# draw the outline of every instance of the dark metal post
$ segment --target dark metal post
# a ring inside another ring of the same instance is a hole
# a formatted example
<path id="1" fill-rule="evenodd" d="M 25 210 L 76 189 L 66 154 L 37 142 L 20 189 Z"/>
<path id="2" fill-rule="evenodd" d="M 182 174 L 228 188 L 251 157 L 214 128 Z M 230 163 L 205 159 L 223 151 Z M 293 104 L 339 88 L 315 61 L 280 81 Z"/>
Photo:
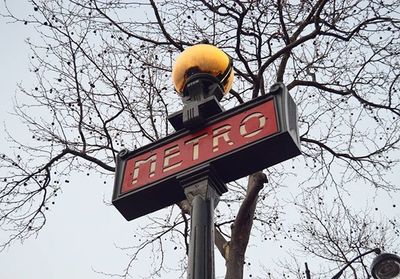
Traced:
<path id="1" fill-rule="evenodd" d="M 191 231 L 189 251 L 189 264 L 188 277 L 189 279 L 200 278 L 214 278 L 215 276 L 214 266 L 213 239 L 212 241 L 213 233 L 212 223 L 213 217 L 213 198 L 204 197 L 200 194 L 196 194 L 193 199 L 192 203 L 191 222 Z"/>
<path id="2" fill-rule="evenodd" d="M 184 189 L 185 194 L 192 206 L 191 213 L 191 227 L 189 251 L 188 272 L 188 279 L 211 279 L 215 278 L 214 256 L 214 225 L 213 218 L 214 209 L 218 201 L 221 194 L 227 191 L 225 184 L 219 178 L 210 165 L 206 166 L 184 174 L 178 177 L 181 184 Z"/>
<path id="3" fill-rule="evenodd" d="M 305 264 L 305 269 L 306 279 L 311 279 L 310 270 L 309 270 L 307 262 Z"/>

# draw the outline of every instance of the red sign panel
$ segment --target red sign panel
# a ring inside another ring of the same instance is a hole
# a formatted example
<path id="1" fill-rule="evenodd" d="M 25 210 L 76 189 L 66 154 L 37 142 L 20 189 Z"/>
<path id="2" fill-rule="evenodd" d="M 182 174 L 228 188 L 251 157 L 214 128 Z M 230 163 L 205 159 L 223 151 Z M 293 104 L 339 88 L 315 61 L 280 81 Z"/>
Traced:
<path id="1" fill-rule="evenodd" d="M 120 194 L 124 194 L 167 177 L 195 166 L 215 158 L 222 156 L 247 145 L 260 139 L 270 136 L 279 132 L 276 114 L 275 101 L 271 99 L 266 102 L 213 124 L 193 134 L 187 134 L 169 143 L 128 159 L 125 166 L 122 183 L 120 190 Z"/>

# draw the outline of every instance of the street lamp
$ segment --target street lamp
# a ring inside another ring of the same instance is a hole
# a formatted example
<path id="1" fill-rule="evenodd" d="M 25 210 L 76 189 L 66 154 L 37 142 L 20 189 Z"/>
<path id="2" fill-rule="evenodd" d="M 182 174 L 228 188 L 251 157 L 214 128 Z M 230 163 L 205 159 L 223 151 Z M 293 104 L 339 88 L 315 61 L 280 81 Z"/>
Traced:
<path id="1" fill-rule="evenodd" d="M 185 128 L 191 130 L 195 130 L 201 128 L 208 118 L 223 111 L 219 103 L 223 96 L 228 93 L 232 86 L 234 78 L 233 66 L 231 57 L 222 50 L 212 45 L 206 44 L 198 44 L 185 49 L 177 58 L 172 71 L 172 77 L 175 89 L 181 97 L 184 105 L 182 111 L 169 116 L 168 119 L 176 131 Z"/>
<path id="2" fill-rule="evenodd" d="M 361 254 L 350 261 L 336 274 L 331 279 L 338 279 L 343 273 L 345 269 L 346 269 L 357 260 L 369 254 L 374 252 L 379 255 L 372 261 L 371 267 L 371 273 L 374 279 L 400 279 L 400 258 L 396 255 L 388 253 L 381 253 L 381 250 L 378 248 L 376 248 Z"/>
<path id="3" fill-rule="evenodd" d="M 182 111 L 169 116 L 168 120 L 177 131 L 185 128 L 193 132 L 202 128 L 210 117 L 224 111 L 219 102 L 222 98 L 231 89 L 234 77 L 232 59 L 222 50 L 212 45 L 204 44 L 198 44 L 188 48 L 179 55 L 173 68 L 172 75 L 174 85 L 176 90 L 181 96 L 184 105 Z M 199 168 L 176 177 L 182 186 L 186 197 L 191 205 L 191 234 L 189 246 L 188 279 L 211 279 L 215 278 L 214 255 L 214 236 L 213 213 L 221 194 L 227 191 L 227 187 L 211 164 L 207 164 Z"/>
<path id="4" fill-rule="evenodd" d="M 230 182 L 279 163 L 301 154 L 298 127 L 297 108 L 284 83 L 276 83 L 270 88 L 270 92 L 236 107 L 225 111 L 218 102 L 229 92 L 234 78 L 232 59 L 223 51 L 212 45 L 200 44 L 188 48 L 179 55 L 173 68 L 172 74 L 175 88 L 183 101 L 183 109 L 167 117 L 169 121 L 176 131 L 161 139 L 131 151 L 122 150 L 117 158 L 113 200 L 113 204 L 128 221 L 135 219 L 186 199 L 191 203 L 191 228 L 189 248 L 188 279 L 214 279 L 214 232 L 213 215 L 220 196 L 227 191 L 226 183 Z"/>
<path id="5" fill-rule="evenodd" d="M 197 44 L 186 49 L 176 59 L 172 72 L 172 78 L 176 90 L 180 95 L 184 95 L 185 87 L 188 82 L 188 80 L 192 75 L 200 73 L 207 73 L 217 78 L 223 87 L 224 94 L 227 94 L 231 88 L 233 83 L 234 75 L 232 67 L 232 59 L 222 50 L 215 46 L 208 44 Z"/>
<path id="6" fill-rule="evenodd" d="M 400 257 L 394 254 L 388 253 L 382 253 L 377 256 L 373 261 L 371 266 L 371 270 L 372 276 L 376 279 L 400 279 Z"/>

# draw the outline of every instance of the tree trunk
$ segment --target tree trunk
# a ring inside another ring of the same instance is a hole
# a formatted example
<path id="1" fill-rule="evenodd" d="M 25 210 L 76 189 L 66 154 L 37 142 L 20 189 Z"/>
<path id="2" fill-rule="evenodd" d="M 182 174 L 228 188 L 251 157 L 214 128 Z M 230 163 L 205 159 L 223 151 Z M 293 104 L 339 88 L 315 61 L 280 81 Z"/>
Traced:
<path id="1" fill-rule="evenodd" d="M 231 228 L 231 241 L 228 242 L 224 250 L 224 256 L 226 260 L 226 272 L 225 279 L 243 279 L 243 268 L 246 249 L 249 241 L 250 233 L 252 228 L 254 215 L 258 197 L 258 194 L 263 187 L 263 184 L 267 182 L 267 179 L 265 174 L 260 171 L 249 176 L 248 185 L 245 199 L 241 205 L 234 223 Z"/>

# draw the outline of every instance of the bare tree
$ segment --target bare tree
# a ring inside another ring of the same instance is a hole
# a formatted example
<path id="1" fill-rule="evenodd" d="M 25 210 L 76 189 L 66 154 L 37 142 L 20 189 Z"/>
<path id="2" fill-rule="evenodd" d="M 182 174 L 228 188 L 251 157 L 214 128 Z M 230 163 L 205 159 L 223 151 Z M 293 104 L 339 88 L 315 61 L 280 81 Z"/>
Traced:
<path id="1" fill-rule="evenodd" d="M 330 197 L 325 197 L 324 192 L 316 191 L 309 195 L 303 195 L 297 199 L 295 205 L 299 210 L 300 223 L 285 227 L 285 234 L 288 239 L 297 243 L 298 251 L 289 253 L 295 263 L 302 254 L 312 261 L 313 258 L 324 259 L 326 263 L 331 262 L 335 265 L 323 264 L 317 267 L 315 261 L 309 265 L 311 270 L 317 277 L 317 273 L 322 278 L 330 278 L 344 266 L 363 253 L 378 248 L 396 251 L 398 244 L 397 240 L 399 233 L 396 218 L 383 220 L 375 212 L 378 208 L 367 207 L 361 210 L 350 208 L 344 196 L 338 195 Z M 372 278 L 370 272 L 370 260 L 361 257 L 346 269 L 343 278 Z M 295 264 L 289 260 L 282 264 L 288 273 L 303 278 L 305 270 L 300 268 L 303 262 Z M 322 270 L 316 272 L 318 268 Z"/>
<path id="2" fill-rule="evenodd" d="M 15 154 L 1 154 L 0 224 L 10 237 L 2 244 L 3 248 L 18 239 L 24 239 L 38 232 L 46 222 L 45 211 L 70 174 L 94 169 L 107 175 L 113 175 L 116 154 L 123 148 L 133 149 L 158 139 L 172 132 L 165 116 L 179 109 L 179 99 L 173 92 L 170 75 L 174 59 L 186 47 L 205 40 L 223 49 L 233 58 L 236 78 L 231 94 L 223 102 L 227 108 L 267 93 L 269 85 L 282 80 L 288 87 L 299 108 L 302 151 L 302 157 L 292 163 L 294 169 L 288 171 L 287 164 L 269 168 L 267 174 L 257 173 L 250 176 L 246 185 L 239 181 L 231 184 L 229 193 L 224 195 L 216 215 L 216 245 L 226 263 L 226 278 L 242 278 L 246 251 L 252 230 L 259 230 L 266 234 L 282 233 L 279 221 L 284 201 L 275 199 L 289 175 L 299 173 L 305 176 L 298 184 L 305 195 L 334 188 L 340 193 L 357 180 L 369 187 L 391 191 L 399 189 L 385 176 L 396 164 L 395 152 L 399 146 L 399 38 L 400 34 L 399 3 L 357 0 L 325 1 L 206 1 L 109 1 L 89 0 L 52 1 L 31 1 L 32 13 L 23 18 L 16 17 L 10 9 L 5 16 L 17 24 L 25 24 L 34 27 L 41 40 L 27 40 L 32 52 L 31 69 L 37 83 L 31 88 L 21 85 L 19 91 L 25 97 L 14 108 L 32 135 L 32 140 L 22 142 L 10 135 L 15 147 Z M 163 259 L 165 240 L 169 240 L 186 251 L 188 240 L 188 205 L 183 203 L 177 208 L 168 209 L 161 219 L 150 217 L 141 244 L 134 246 L 132 257 L 123 275 L 128 276 L 135 259 L 143 250 L 151 247 L 156 263 L 151 277 L 167 268 Z M 342 240 L 318 238 L 319 234 L 311 234 L 310 241 L 322 245 L 335 245 L 342 254 L 335 257 L 322 257 L 325 261 L 346 262 L 350 248 L 369 249 L 371 242 L 360 242 L 355 248 Z M 303 212 L 310 218 L 322 220 L 316 207 Z M 331 233 L 332 224 L 341 220 L 332 219 L 325 223 L 324 234 Z M 323 253 L 309 249 L 310 253 L 320 257 Z M 310 232 L 304 223 L 302 234 Z M 386 245 L 384 240 L 373 245 Z M 338 232 L 337 237 L 346 237 Z M 268 176 L 268 187 L 264 188 Z"/>

